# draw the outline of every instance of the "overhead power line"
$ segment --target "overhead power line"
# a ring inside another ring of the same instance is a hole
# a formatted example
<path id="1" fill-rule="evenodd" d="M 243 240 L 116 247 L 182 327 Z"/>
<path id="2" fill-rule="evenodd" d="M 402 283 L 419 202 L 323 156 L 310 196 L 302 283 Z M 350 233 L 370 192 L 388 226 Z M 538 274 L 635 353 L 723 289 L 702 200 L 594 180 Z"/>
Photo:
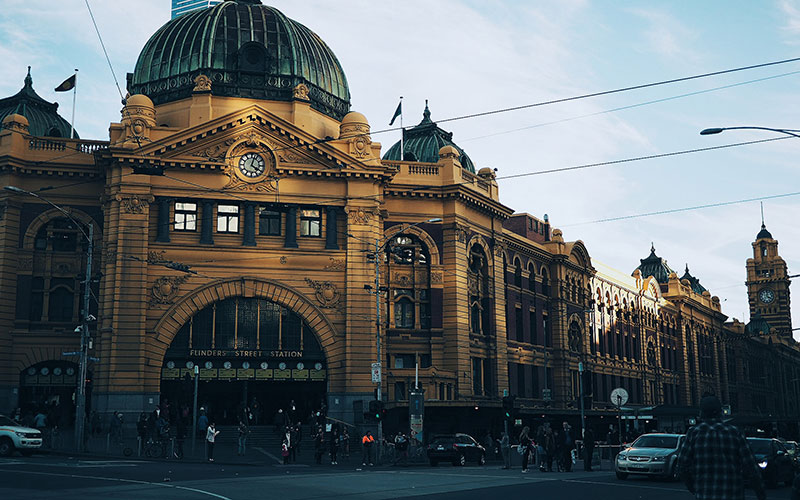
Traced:
<path id="1" fill-rule="evenodd" d="M 565 227 L 601 223 L 660 215 L 724 206 L 771 199 L 798 196 L 800 192 L 793 192 L 781 194 L 773 195 L 713 203 L 673 209 L 669 209 L 657 211 L 595 220 L 577 223 L 567 224 L 561 224 L 560 227 Z"/>

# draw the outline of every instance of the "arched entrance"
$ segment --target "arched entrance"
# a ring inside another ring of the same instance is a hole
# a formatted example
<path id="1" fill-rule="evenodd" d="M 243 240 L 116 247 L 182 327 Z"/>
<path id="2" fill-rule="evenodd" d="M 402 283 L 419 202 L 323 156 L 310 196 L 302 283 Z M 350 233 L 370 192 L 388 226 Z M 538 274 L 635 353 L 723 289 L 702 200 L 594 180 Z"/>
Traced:
<path id="1" fill-rule="evenodd" d="M 75 413 L 74 400 L 77 388 L 78 378 L 78 364 L 62 360 L 49 360 L 34 364 L 21 371 L 20 378 L 19 405 L 23 419 L 30 418 L 38 411 L 44 411 L 47 416 L 49 426 L 69 426 L 73 424 Z M 88 371 L 87 396 L 87 402 L 91 402 L 92 376 Z"/>
<path id="2" fill-rule="evenodd" d="M 235 424 L 244 407 L 250 407 L 256 423 L 271 423 L 279 408 L 288 409 L 293 400 L 297 419 L 304 419 L 326 399 L 327 361 L 316 332 L 297 312 L 276 302 L 258 297 L 231 296 L 209 304 L 194 314 L 177 332 L 165 354 L 161 374 L 161 398 L 177 408 L 192 408 L 194 392 L 194 372 L 198 373 L 198 403 L 217 424 Z"/>

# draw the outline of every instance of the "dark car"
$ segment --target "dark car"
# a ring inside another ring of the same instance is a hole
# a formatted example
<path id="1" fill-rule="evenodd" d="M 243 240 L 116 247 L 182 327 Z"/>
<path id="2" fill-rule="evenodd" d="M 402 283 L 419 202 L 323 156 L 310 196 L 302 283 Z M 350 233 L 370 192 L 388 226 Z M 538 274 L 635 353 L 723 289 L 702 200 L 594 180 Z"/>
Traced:
<path id="1" fill-rule="evenodd" d="M 466 434 L 456 434 L 454 435 L 445 435 L 435 436 L 427 448 L 427 455 L 432 466 L 436 466 L 440 462 L 447 461 L 457 466 L 463 466 L 468 462 L 474 462 L 480 465 L 485 465 L 485 448 L 481 445 L 473 438 Z"/>
<path id="2" fill-rule="evenodd" d="M 771 488 L 777 487 L 779 482 L 782 482 L 788 486 L 792 484 L 794 478 L 795 470 L 794 460 L 780 441 L 776 439 L 766 438 L 747 438 L 748 444 L 755 458 L 767 486 Z"/>

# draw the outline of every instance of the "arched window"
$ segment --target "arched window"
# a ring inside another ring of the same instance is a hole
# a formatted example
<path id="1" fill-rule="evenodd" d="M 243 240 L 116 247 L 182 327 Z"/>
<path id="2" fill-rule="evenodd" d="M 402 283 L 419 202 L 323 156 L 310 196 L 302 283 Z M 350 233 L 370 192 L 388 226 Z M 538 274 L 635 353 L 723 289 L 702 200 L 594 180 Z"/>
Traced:
<path id="1" fill-rule="evenodd" d="M 550 295 L 550 291 L 549 282 L 547 271 L 545 267 L 543 267 L 541 272 L 542 280 L 542 292 L 543 294 L 548 296 Z"/>
<path id="2" fill-rule="evenodd" d="M 470 319 L 471 331 L 476 334 L 486 335 L 490 334 L 490 307 L 488 271 L 488 262 L 485 254 L 480 246 L 475 243 L 470 250 L 468 276 L 468 287 L 470 310 Z"/>
<path id="3" fill-rule="evenodd" d="M 515 267 L 514 270 L 514 286 L 521 288 L 522 286 L 522 271 L 520 262 L 518 258 L 514 262 Z"/>
<path id="4" fill-rule="evenodd" d="M 388 268 L 390 280 L 390 314 L 391 322 L 390 327 L 401 329 L 431 329 L 430 284 L 430 254 L 426 245 L 415 235 L 401 234 L 393 236 L 386 248 L 386 261 Z"/>
<path id="5" fill-rule="evenodd" d="M 535 267 L 533 263 L 529 263 L 528 266 L 528 271 L 529 275 L 528 280 L 528 288 L 531 292 L 535 292 L 535 284 L 536 280 L 535 278 L 536 276 Z"/>

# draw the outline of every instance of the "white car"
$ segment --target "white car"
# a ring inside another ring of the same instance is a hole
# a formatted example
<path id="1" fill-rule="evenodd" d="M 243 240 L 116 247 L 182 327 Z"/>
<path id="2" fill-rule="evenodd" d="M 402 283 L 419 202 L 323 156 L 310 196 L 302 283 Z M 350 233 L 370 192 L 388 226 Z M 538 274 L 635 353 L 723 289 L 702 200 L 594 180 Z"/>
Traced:
<path id="1" fill-rule="evenodd" d="M 25 427 L 12 419 L 0 414 L 0 457 L 7 457 L 13 454 L 14 450 L 18 450 L 23 456 L 29 456 L 42 446 L 42 435 L 39 430 Z"/>
<path id="2" fill-rule="evenodd" d="M 615 471 L 618 479 L 626 479 L 629 474 L 658 476 L 673 480 L 677 480 L 679 476 L 678 463 L 678 455 L 685 436 L 678 434 L 658 434 L 654 433 L 640 436 L 628 447 L 619 452 L 615 461 Z"/>

